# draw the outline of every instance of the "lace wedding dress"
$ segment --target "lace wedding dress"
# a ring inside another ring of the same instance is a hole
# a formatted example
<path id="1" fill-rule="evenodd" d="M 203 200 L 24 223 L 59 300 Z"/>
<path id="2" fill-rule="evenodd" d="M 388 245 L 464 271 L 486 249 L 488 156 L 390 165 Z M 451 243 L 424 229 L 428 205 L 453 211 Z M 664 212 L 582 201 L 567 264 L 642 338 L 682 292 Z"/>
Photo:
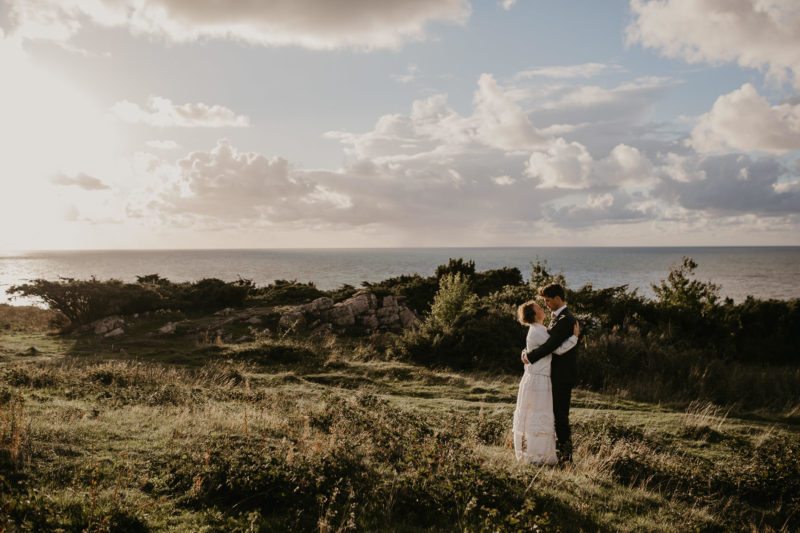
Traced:
<path id="1" fill-rule="evenodd" d="M 550 373 L 552 353 L 532 364 L 525 364 L 524 374 L 520 382 L 513 424 L 514 447 L 516 458 L 521 461 L 539 464 L 555 464 L 557 460 Z M 526 340 L 527 350 L 531 351 L 544 343 L 549 337 L 547 330 L 542 324 L 535 323 L 530 326 Z M 555 357 L 573 348 L 579 339 L 573 335 L 554 351 Z"/>

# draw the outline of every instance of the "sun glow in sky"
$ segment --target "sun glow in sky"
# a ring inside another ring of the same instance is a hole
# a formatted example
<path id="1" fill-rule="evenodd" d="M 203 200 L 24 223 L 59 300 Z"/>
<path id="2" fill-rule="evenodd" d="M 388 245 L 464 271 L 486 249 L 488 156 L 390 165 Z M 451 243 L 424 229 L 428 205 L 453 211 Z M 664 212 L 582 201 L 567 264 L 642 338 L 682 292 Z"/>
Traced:
<path id="1" fill-rule="evenodd" d="M 795 0 L 635 0 L 546 2 L 542 0 L 415 0 L 395 1 L 189 2 L 182 0 L 0 0 L 0 250 L 111 248 L 221 248 L 548 245 L 799 245 L 800 241 L 800 10 Z"/>

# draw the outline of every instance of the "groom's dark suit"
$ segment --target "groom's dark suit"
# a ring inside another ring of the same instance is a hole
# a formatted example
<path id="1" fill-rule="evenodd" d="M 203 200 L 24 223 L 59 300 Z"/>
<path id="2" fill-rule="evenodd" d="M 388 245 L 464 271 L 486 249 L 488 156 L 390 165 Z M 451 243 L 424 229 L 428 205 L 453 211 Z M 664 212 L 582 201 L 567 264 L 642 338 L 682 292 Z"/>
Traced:
<path id="1" fill-rule="evenodd" d="M 559 460 L 568 461 L 572 459 L 572 451 L 571 432 L 569 424 L 569 412 L 571 397 L 571 391 L 577 380 L 577 345 L 573 349 L 560 355 L 553 353 L 551 365 L 551 375 L 553 406 L 557 444 Z M 548 331 L 550 336 L 548 340 L 540 346 L 527 354 L 527 359 L 532 363 L 550 354 L 574 333 L 576 318 L 565 306 L 558 315 L 552 318 Z"/>

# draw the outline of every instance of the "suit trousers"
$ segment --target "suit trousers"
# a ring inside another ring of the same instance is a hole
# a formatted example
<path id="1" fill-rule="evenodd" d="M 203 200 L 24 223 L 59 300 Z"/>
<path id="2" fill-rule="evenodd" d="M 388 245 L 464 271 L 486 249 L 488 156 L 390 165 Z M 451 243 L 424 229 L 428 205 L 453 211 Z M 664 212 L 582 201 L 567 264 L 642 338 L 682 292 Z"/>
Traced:
<path id="1" fill-rule="evenodd" d="M 555 422 L 556 444 L 559 461 L 572 461 L 572 449 L 571 432 L 569 422 L 569 413 L 573 383 L 553 382 L 552 387 L 553 409 Z"/>

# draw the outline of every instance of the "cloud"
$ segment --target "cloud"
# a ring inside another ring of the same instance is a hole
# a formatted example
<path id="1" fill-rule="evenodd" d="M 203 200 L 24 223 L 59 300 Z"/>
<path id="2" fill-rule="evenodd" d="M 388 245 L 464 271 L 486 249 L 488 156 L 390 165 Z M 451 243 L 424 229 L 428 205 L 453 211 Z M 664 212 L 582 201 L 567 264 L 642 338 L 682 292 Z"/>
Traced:
<path id="1" fill-rule="evenodd" d="M 679 205 L 686 209 L 716 214 L 731 215 L 753 214 L 774 216 L 800 213 L 800 188 L 796 185 L 800 179 L 776 159 L 767 157 L 754 160 L 743 154 L 727 154 L 715 156 L 684 158 L 670 162 L 683 166 L 683 173 L 692 179 L 678 180 L 667 173 L 653 192 L 654 196 Z"/>
<path id="2" fill-rule="evenodd" d="M 659 50 L 666 56 L 682 58 L 691 63 L 707 62 L 713 64 L 735 61 L 741 66 L 768 70 L 768 74 L 779 79 L 792 79 L 796 87 L 800 85 L 800 11 L 795 0 L 665 0 L 655 1 L 631 0 L 630 5 L 634 18 L 627 29 L 627 41 Z"/>
<path id="3" fill-rule="evenodd" d="M 556 206 L 549 206 L 546 210 L 547 217 L 554 225 L 564 228 L 576 229 L 597 226 L 639 223 L 655 219 L 658 215 L 654 203 L 634 198 L 623 192 L 589 195 L 587 199 L 579 203 Z"/>
<path id="4" fill-rule="evenodd" d="M 110 189 L 110 187 L 97 178 L 88 175 L 83 172 L 71 177 L 65 174 L 61 173 L 52 178 L 51 182 L 55 184 L 67 186 L 76 186 L 86 190 L 101 190 Z"/>
<path id="5" fill-rule="evenodd" d="M 346 147 L 346 152 L 352 159 L 370 159 L 378 163 L 399 162 L 416 165 L 424 163 L 436 165 L 467 153 L 484 155 L 489 152 L 493 153 L 493 158 L 505 158 L 508 152 L 523 152 L 548 145 L 552 138 L 538 130 L 531 122 L 526 113 L 489 74 L 482 74 L 473 98 L 474 108 L 471 115 L 462 116 L 449 106 L 446 95 L 441 94 L 414 101 L 410 115 L 394 114 L 381 116 L 372 131 L 361 134 L 337 131 L 327 132 L 325 137 L 339 139 Z"/>
<path id="6" fill-rule="evenodd" d="M 156 149 L 161 150 L 170 150 L 178 148 L 179 146 L 177 142 L 173 140 L 159 140 L 151 140 L 146 142 L 146 146 Z"/>
<path id="7" fill-rule="evenodd" d="M 526 114 L 515 101 L 507 95 L 490 74 L 482 74 L 478 82 L 479 87 L 474 96 L 475 112 L 474 116 L 477 122 L 477 134 L 485 144 L 506 150 L 524 150 L 543 145 L 550 140 L 548 136 L 542 133 L 535 128 Z"/>
<path id="8" fill-rule="evenodd" d="M 718 98 L 709 113 L 702 115 L 693 130 L 689 144 L 699 152 L 710 152 L 729 149 L 745 151 L 761 151 L 778 154 L 800 149 L 800 103 L 796 104 L 786 103 L 772 107 L 756 90 L 751 84 L 746 83 L 739 89 Z"/>
<path id="9" fill-rule="evenodd" d="M 644 185 L 652 180 L 650 161 L 636 148 L 622 144 L 618 145 L 603 159 L 595 160 L 583 144 L 576 142 L 569 142 L 559 137 L 546 151 L 533 152 L 528 160 L 525 171 L 528 176 L 538 180 L 538 188 L 556 188 L 577 189 L 602 186 L 617 186 L 625 184 Z"/>
<path id="10" fill-rule="evenodd" d="M 124 100 L 115 104 L 110 110 L 112 114 L 121 120 L 135 124 L 143 124 L 156 127 L 206 127 L 210 128 L 229 127 L 248 127 L 250 123 L 249 118 L 243 115 L 238 115 L 227 107 L 216 105 L 209 106 L 203 103 L 190 103 L 179 105 L 173 104 L 169 99 L 156 96 L 148 97 L 147 109 L 143 109 L 139 105 Z"/>
<path id="11" fill-rule="evenodd" d="M 533 123 L 539 127 L 541 132 L 555 136 L 568 134 L 570 139 L 582 143 L 593 153 L 606 153 L 620 143 L 631 144 L 642 143 L 653 128 L 658 127 L 647 122 L 661 100 L 678 86 L 681 82 L 663 77 L 649 77 L 636 79 L 609 88 L 596 85 L 572 84 L 557 84 L 545 93 L 531 99 L 525 99 L 533 106 L 528 115 Z"/>
<path id="12" fill-rule="evenodd" d="M 418 79 L 420 70 L 416 64 L 410 64 L 407 66 L 407 70 L 405 74 L 397 74 L 391 75 L 391 78 L 399 83 L 406 84 Z"/>
<path id="13" fill-rule="evenodd" d="M 150 174 L 160 174 L 164 178 L 152 197 L 148 198 L 143 211 L 153 210 L 169 216 L 174 220 L 190 218 L 216 224 L 221 223 L 236 223 L 247 220 L 286 221 L 317 218 L 318 209 L 347 207 L 347 200 L 291 173 L 288 161 L 281 158 L 268 158 L 260 154 L 240 152 L 225 140 L 220 140 L 210 152 L 192 152 L 166 169 L 159 169 L 160 165 L 151 161 L 147 167 Z"/>
<path id="14" fill-rule="evenodd" d="M 516 4 L 518 0 L 502 0 L 501 4 L 502 6 L 505 10 L 509 10 Z"/>
<path id="15" fill-rule="evenodd" d="M 173 0 L 8 0 L 15 33 L 26 38 L 65 41 L 77 34 L 89 23 L 103 27 L 124 27 L 135 35 L 150 35 L 176 42 L 190 42 L 206 39 L 228 39 L 266 46 L 300 46 L 313 49 L 353 48 L 360 49 L 396 48 L 407 42 L 422 40 L 426 35 L 426 28 L 431 22 L 464 23 L 471 13 L 468 0 L 409 0 L 386 2 L 376 2 L 372 0 L 350 0 L 334 2 L 327 0 L 298 0 L 274 2 L 224 2 Z"/>
<path id="16" fill-rule="evenodd" d="M 585 78 L 590 78 L 607 71 L 611 71 L 618 72 L 623 70 L 620 65 L 591 62 L 578 65 L 558 66 L 542 67 L 518 72 L 513 79 L 528 79 L 536 77 L 542 77 L 558 79 Z"/>

